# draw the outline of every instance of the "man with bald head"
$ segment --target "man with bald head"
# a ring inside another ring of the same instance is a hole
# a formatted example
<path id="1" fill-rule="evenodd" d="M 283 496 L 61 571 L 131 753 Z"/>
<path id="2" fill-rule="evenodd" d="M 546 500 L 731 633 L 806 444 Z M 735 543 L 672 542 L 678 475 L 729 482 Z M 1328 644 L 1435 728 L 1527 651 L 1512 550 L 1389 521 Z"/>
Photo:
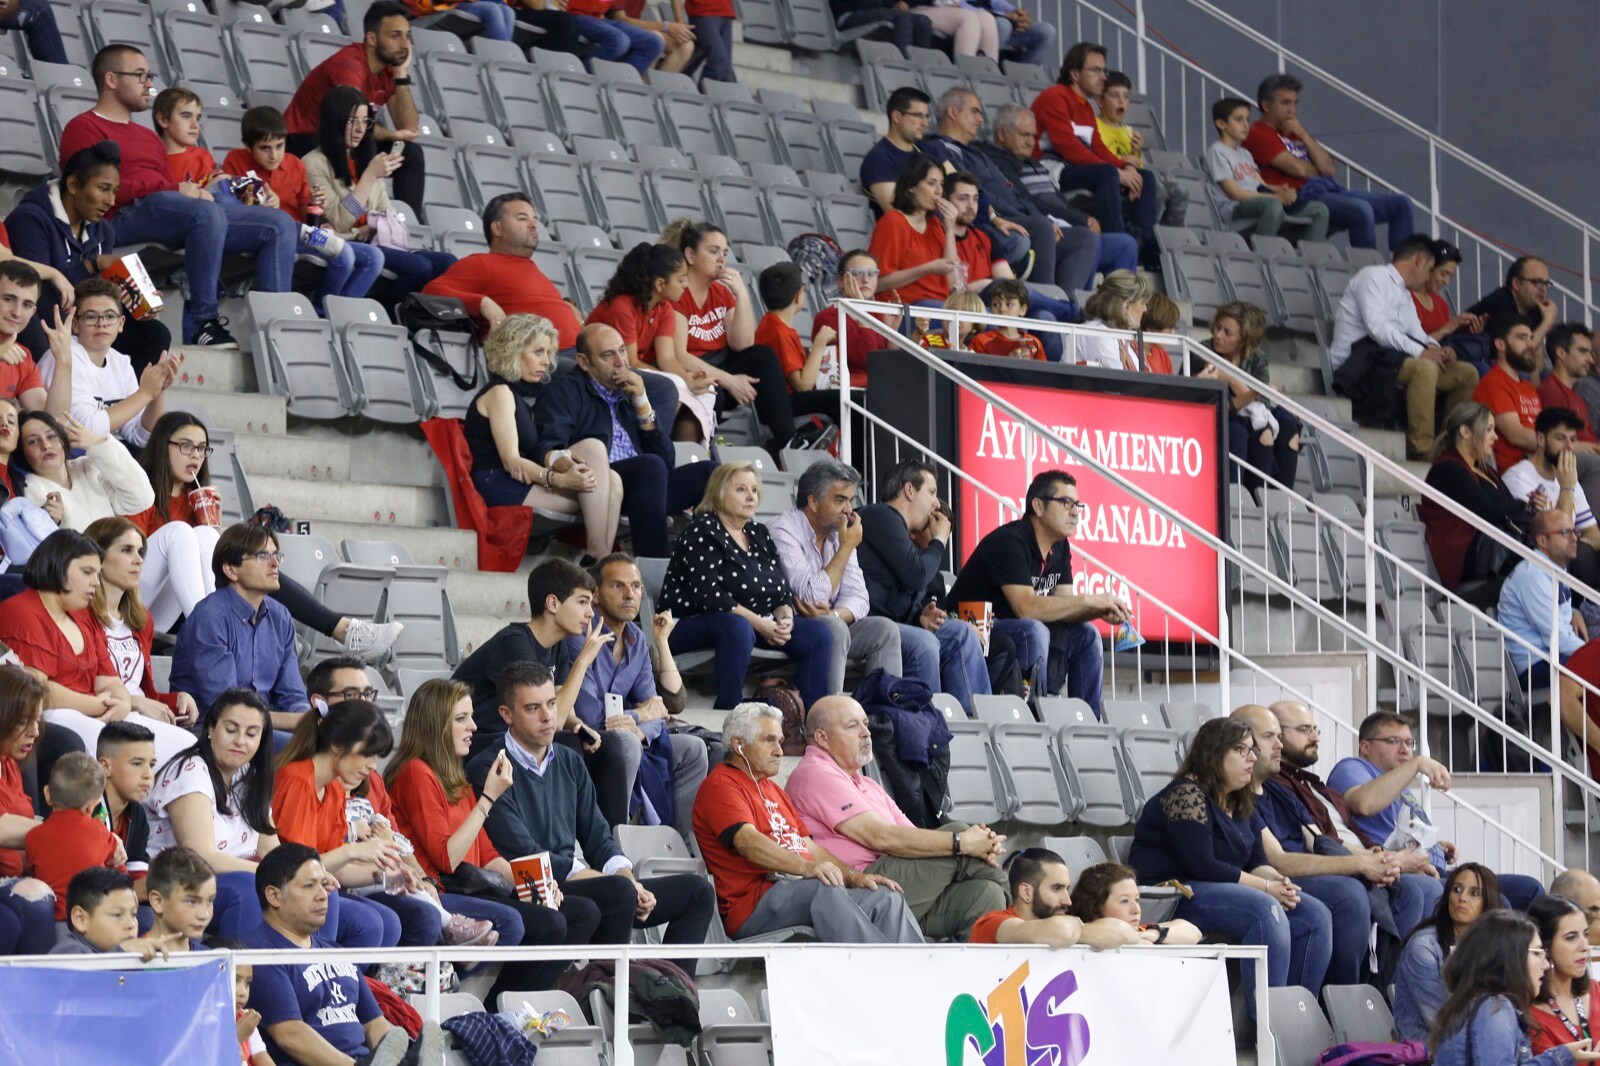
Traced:
<path id="1" fill-rule="evenodd" d="M 1551 884 L 1549 894 L 1566 898 L 1583 909 L 1589 920 L 1588 936 L 1590 944 L 1600 944 L 1600 880 L 1587 871 L 1577 868 L 1571 868 L 1558 875 Z"/>
<path id="2" fill-rule="evenodd" d="M 640 557 L 669 557 L 668 514 L 684 510 L 701 500 L 714 463 L 704 462 L 676 466 L 675 450 L 659 429 L 662 421 L 671 426 L 672 411 L 655 411 L 663 396 L 652 399 L 643 376 L 630 367 L 626 343 L 615 329 L 603 324 L 590 324 L 577 333 L 577 368 L 556 374 L 539 399 L 537 456 L 545 467 L 579 441 L 590 438 L 608 443 L 608 461 L 623 484 L 622 514 L 629 520 L 634 554 Z"/>
<path id="3" fill-rule="evenodd" d="M 860 703 L 846 695 L 829 695 L 813 703 L 806 720 L 807 750 L 785 785 L 789 797 L 812 830 L 813 838 L 856 870 L 889 878 L 903 887 L 906 904 L 928 937 L 966 940 L 976 919 L 1006 906 L 1009 884 L 999 865 L 1005 839 L 985 826 L 950 823 L 938 829 L 917 829 L 881 785 L 862 772 L 873 756 L 867 715 Z"/>
<path id="4" fill-rule="evenodd" d="M 1535 512 L 1530 528 L 1535 547 L 1551 567 L 1531 558 L 1520 561 L 1502 585 L 1496 614 L 1502 625 L 1537 649 L 1536 653 L 1514 640 L 1505 644 L 1521 683 L 1536 688 L 1548 686 L 1550 675 L 1549 650 L 1551 643 L 1553 619 L 1557 625 L 1555 635 L 1559 658 L 1563 663 L 1582 647 L 1588 636 L 1582 616 L 1573 605 L 1569 586 L 1558 585 L 1549 568 L 1564 572 L 1577 557 L 1578 542 L 1573 516 L 1558 506 Z"/>

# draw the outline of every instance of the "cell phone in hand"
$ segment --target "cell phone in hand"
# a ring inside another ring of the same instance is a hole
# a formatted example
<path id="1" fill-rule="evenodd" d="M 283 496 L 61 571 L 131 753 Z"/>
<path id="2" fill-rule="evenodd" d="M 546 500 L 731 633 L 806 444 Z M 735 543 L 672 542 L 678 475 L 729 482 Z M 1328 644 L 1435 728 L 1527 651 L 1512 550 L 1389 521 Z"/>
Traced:
<path id="1" fill-rule="evenodd" d="M 623 700 L 621 695 L 617 693 L 607 693 L 605 696 L 605 711 L 608 719 L 612 717 L 621 715 L 625 713 L 623 706 Z"/>
<path id="2" fill-rule="evenodd" d="M 388 150 L 388 154 L 395 157 L 401 156 L 405 150 L 405 142 L 400 140 L 394 140 L 391 144 Z"/>

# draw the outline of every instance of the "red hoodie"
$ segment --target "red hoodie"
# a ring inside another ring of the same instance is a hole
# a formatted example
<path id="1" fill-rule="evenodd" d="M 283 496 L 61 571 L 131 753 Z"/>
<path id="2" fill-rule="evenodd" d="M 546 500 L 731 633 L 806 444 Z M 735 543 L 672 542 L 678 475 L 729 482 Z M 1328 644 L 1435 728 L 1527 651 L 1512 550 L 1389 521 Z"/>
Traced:
<path id="1" fill-rule="evenodd" d="M 1091 104 L 1068 85 L 1057 83 L 1042 91 L 1031 106 L 1042 135 L 1035 156 L 1042 154 L 1047 136 L 1049 148 L 1070 164 L 1079 165 L 1105 164 L 1120 167 L 1128 165 L 1105 145 L 1098 130 L 1097 117 Z M 1087 144 L 1082 136 L 1085 131 L 1088 135 Z"/>

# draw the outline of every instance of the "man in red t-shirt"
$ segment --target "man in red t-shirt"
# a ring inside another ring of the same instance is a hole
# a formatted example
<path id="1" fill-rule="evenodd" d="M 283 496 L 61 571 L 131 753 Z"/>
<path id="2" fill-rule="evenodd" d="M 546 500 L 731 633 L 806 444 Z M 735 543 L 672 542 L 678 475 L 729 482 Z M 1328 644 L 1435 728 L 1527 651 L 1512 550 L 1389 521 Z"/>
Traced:
<path id="1" fill-rule="evenodd" d="M 1031 106 L 1040 130 L 1038 154 L 1049 151 L 1067 162 L 1059 178 L 1062 190 L 1088 189 L 1095 195 L 1096 207 L 1093 213 L 1105 233 L 1125 233 L 1124 202 L 1128 204 L 1132 222 L 1141 236 L 1141 254 L 1155 255 L 1155 227 L 1158 221 L 1159 202 L 1154 174 L 1114 155 L 1101 138 L 1095 106 L 1089 101 L 1101 98 L 1107 73 L 1107 51 L 1101 44 L 1080 41 L 1067 51 L 1058 83 L 1042 91 Z"/>
<path id="2" fill-rule="evenodd" d="M 709 773 L 694 802 L 693 827 L 699 849 L 712 875 L 725 928 L 736 939 L 791 926 L 810 926 L 824 943 L 924 943 L 924 939 L 898 885 L 884 877 L 857 871 L 815 842 L 784 790 L 772 780 L 780 769 L 783 737 L 782 713 L 767 704 L 743 703 L 729 712 L 724 725 L 725 761 Z"/>
<path id="3" fill-rule="evenodd" d="M 389 126 L 373 125 L 373 138 L 386 150 L 395 141 L 406 142 L 402 164 L 392 177 L 394 197 L 416 208 L 424 202 L 425 165 L 421 146 L 413 142 L 419 128 L 419 110 L 412 92 L 411 68 L 414 58 L 410 37 L 410 12 L 396 0 L 381 0 L 367 9 L 363 19 L 363 40 L 340 49 L 311 71 L 296 91 L 284 116 L 288 131 L 287 151 L 302 158 L 318 147 L 317 133 L 322 100 L 334 86 L 345 85 L 359 89 L 375 110 L 387 106 Z"/>
<path id="4" fill-rule="evenodd" d="M 1529 327 L 1521 320 L 1501 319 L 1491 323 L 1488 328 L 1496 358 L 1493 365 L 1480 381 L 1472 397 L 1494 414 L 1497 437 L 1494 446 L 1496 468 L 1502 472 L 1524 459 L 1537 445 L 1534 423 L 1543 407 L 1537 391 L 1522 375 L 1532 373 L 1536 368 L 1538 357 Z"/>
<path id="5" fill-rule="evenodd" d="M 1006 863 L 1012 898 L 1011 908 L 989 912 L 978 919 L 971 931 L 970 944 L 1041 944 L 1056 947 L 1068 947 L 1082 944 L 1098 948 L 1117 947 L 1140 942 L 1138 928 L 1118 918 L 1103 918 L 1087 923 L 1069 914 L 1071 873 L 1059 853 L 1035 846 L 1013 854 Z"/>
<path id="6" fill-rule="evenodd" d="M 1543 408 L 1562 407 L 1575 411 L 1584 424 L 1578 436 L 1580 451 L 1590 452 L 1600 451 L 1600 438 L 1596 435 L 1590 406 L 1577 389 L 1577 384 L 1588 377 L 1594 363 L 1593 335 L 1582 322 L 1568 322 L 1552 327 L 1546 339 L 1546 347 L 1550 356 L 1552 368 L 1539 384 L 1537 391 Z"/>

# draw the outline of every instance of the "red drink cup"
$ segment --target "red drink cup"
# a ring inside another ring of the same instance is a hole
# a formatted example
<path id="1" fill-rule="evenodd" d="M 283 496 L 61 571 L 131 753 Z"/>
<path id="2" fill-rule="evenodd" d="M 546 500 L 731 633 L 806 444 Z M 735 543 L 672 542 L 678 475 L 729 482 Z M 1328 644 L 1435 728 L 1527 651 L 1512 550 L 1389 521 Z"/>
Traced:
<path id="1" fill-rule="evenodd" d="M 221 526 L 221 502 L 219 490 L 212 486 L 198 486 L 188 493 L 189 502 L 197 524 L 209 526 Z"/>

